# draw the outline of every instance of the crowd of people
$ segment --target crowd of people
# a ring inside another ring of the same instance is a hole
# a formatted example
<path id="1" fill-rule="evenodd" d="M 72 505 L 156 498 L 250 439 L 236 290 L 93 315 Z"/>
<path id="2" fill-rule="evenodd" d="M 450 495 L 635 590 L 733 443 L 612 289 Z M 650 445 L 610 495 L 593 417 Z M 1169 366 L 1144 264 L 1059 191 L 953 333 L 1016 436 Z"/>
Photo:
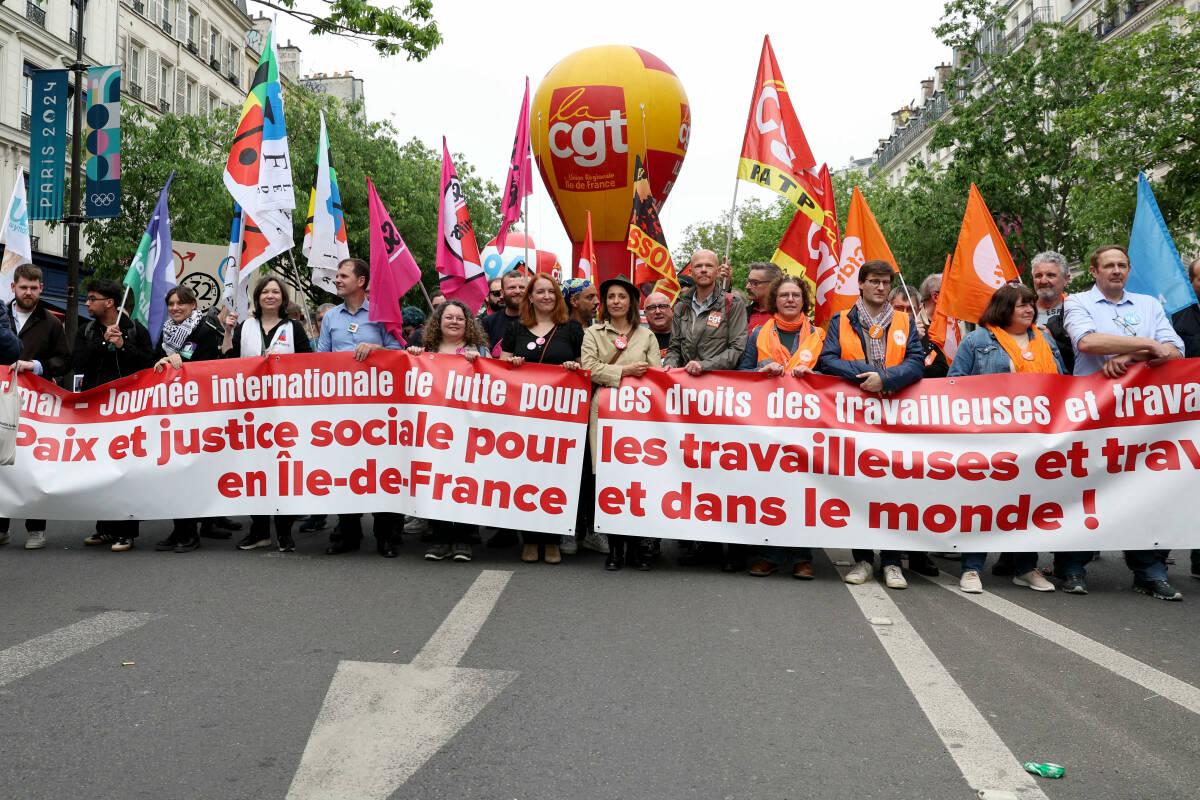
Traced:
<path id="1" fill-rule="evenodd" d="M 858 271 L 859 300 L 822 329 L 814 325 L 812 285 L 770 263 L 750 263 L 744 292 L 724 290 L 731 272 L 712 251 L 698 250 L 689 261 L 689 281 L 674 303 L 662 291 L 643 292 L 622 275 L 599 283 L 514 271 L 492 281 L 482 313 L 435 292 L 429 317 L 413 306 L 403 309 L 404 345 L 369 317 L 370 267 L 359 258 L 342 261 L 334 279 L 341 303 L 317 308 L 317 332 L 304 329 L 283 281 L 266 276 L 254 287 L 252 316 L 202 314 L 190 289 L 175 286 L 166 296 L 167 317 L 155 348 L 147 329 L 120 309 L 124 287 L 110 280 L 93 280 L 85 288 L 90 319 L 71 353 L 61 323 L 40 304 L 41 270 L 27 265 L 16 269 L 11 309 L 0 308 L 0 356 L 17 367 L 53 380 L 74 369 L 79 389 L 91 388 L 145 368 L 178 369 L 186 362 L 310 352 L 351 352 L 361 362 L 380 349 L 504 360 L 514 369 L 533 363 L 589 372 L 595 387 L 618 387 L 624 378 L 663 368 L 696 374 L 737 369 L 798 378 L 814 373 L 835 376 L 871 393 L 894 393 L 920 380 L 1004 372 L 1121 376 L 1134 364 L 1200 357 L 1200 308 L 1193 305 L 1169 318 L 1157 298 L 1125 291 L 1131 268 L 1126 248 L 1105 244 L 1089 256 L 1090 290 L 1068 296 L 1069 262 L 1057 252 L 1039 253 L 1030 264 L 1031 287 L 1013 283 L 996 290 L 977 326 L 961 326 L 961 344 L 952 360 L 928 337 L 942 278 L 931 275 L 915 292 L 900 284 L 890 263 L 868 260 Z M 556 564 L 583 547 L 606 553 L 605 570 L 650 569 L 662 555 L 661 541 L 651 536 L 604 536 L 592 530 L 597 402 L 594 398 L 582 470 L 580 503 L 573 537 L 494 529 L 486 546 L 519 549 L 521 561 Z M 421 537 L 427 560 L 469 561 L 482 534 L 475 525 L 375 512 L 372 529 L 379 555 L 394 558 L 403 534 Z M 786 568 L 799 580 L 814 579 L 812 549 L 680 541 L 679 563 L 720 565 L 722 570 L 766 577 Z M 1038 569 L 1038 553 L 999 553 L 990 573 L 1036 591 L 1086 594 L 1090 552 L 1059 552 L 1049 570 Z M 905 568 L 929 576 L 941 571 L 929 553 L 855 549 L 844 581 L 861 585 L 879 573 L 889 589 L 906 588 Z M 305 534 L 330 528 L 326 516 L 254 516 L 237 548 L 295 550 L 294 525 Z M 1183 599 L 1167 579 L 1168 550 L 1125 551 L 1135 590 L 1166 601 Z M 174 520 L 172 531 L 155 549 L 180 553 L 196 550 L 203 538 L 230 539 L 243 525 L 227 518 Z M 120 552 L 131 550 L 140 530 L 138 521 L 106 520 L 84 542 Z M 333 556 L 361 549 L 363 514 L 340 514 L 332 528 L 326 554 Z M 987 552 L 961 554 L 960 590 L 981 593 Z M 45 520 L 26 520 L 26 550 L 45 547 Z M 1189 278 L 1200 295 L 1199 258 L 1189 265 Z M 1191 551 L 1191 575 L 1200 578 L 1200 550 Z M 0 520 L 0 545 L 9 542 L 9 520 Z"/>

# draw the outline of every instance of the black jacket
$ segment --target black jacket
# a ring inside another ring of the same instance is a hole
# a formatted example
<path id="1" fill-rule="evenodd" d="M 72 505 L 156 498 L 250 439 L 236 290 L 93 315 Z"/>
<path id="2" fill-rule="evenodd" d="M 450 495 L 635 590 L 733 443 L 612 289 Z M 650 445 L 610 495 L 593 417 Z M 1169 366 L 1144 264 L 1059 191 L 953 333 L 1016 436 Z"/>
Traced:
<path id="1" fill-rule="evenodd" d="M 1183 340 L 1185 346 L 1184 355 L 1188 358 L 1200 357 L 1200 306 L 1194 304 L 1175 313 L 1172 317 L 1172 323 L 1177 333 Z"/>
<path id="2" fill-rule="evenodd" d="M 70 354 L 63 324 L 39 302 L 18 334 L 20 344 L 20 360 L 41 362 L 43 371 L 42 376 L 47 379 L 52 379 L 65 374 L 70 363 Z M 15 331 L 15 318 L 10 314 L 9 322 L 12 330 Z"/>
<path id="3" fill-rule="evenodd" d="M 133 320 L 126 314 L 120 314 L 118 324 L 124 338 L 123 347 L 118 350 L 103 339 L 105 326 L 93 319 L 81 328 L 75 351 L 74 365 L 76 374 L 82 375 L 81 389 L 86 390 L 152 366 L 155 361 L 148 331 L 143 325 Z"/>
<path id="4" fill-rule="evenodd" d="M 21 357 L 21 343 L 17 336 L 6 307 L 0 303 L 0 363 L 9 364 L 15 363 Z"/>
<path id="5" fill-rule="evenodd" d="M 198 362 L 218 359 L 222 357 L 221 346 L 224 335 L 223 329 L 219 328 L 210 315 L 203 315 L 186 340 L 180 354 L 184 362 Z M 160 341 L 154 352 L 154 363 L 167 355 L 160 336 Z M 188 343 L 192 344 L 191 353 L 187 358 L 182 355 L 188 352 Z"/>

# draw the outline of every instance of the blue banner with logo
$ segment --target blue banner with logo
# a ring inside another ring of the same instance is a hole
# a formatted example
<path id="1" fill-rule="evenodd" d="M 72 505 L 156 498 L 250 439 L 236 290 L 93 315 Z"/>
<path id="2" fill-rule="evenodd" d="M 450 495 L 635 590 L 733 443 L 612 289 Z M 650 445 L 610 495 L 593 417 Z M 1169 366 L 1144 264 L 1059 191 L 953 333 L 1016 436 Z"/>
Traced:
<path id="1" fill-rule="evenodd" d="M 91 219 L 116 217 L 120 215 L 121 196 L 120 173 L 120 98 L 121 76 L 120 68 L 113 66 L 89 67 L 87 82 L 87 132 L 85 140 L 86 160 L 85 164 L 86 182 L 85 200 L 87 217 Z"/>
<path id="2" fill-rule="evenodd" d="M 69 112 L 68 95 L 68 70 L 37 70 L 32 73 L 31 128 L 31 147 L 28 207 L 30 220 L 61 220 L 63 213 L 63 200 L 65 184 L 67 116 Z"/>

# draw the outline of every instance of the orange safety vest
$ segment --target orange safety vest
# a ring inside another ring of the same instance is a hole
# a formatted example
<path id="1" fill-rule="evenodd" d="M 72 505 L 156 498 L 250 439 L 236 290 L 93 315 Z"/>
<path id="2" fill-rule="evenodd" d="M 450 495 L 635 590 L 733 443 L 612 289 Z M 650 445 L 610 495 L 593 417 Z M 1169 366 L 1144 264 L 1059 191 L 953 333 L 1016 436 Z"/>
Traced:
<path id="1" fill-rule="evenodd" d="M 824 343 L 825 331 L 814 327 L 805 319 L 803 327 L 797 332 L 797 347 L 795 353 L 789 353 L 780 340 L 775 320 L 771 317 L 762 325 L 757 338 L 757 364 L 761 367 L 765 362 L 770 361 L 781 365 L 789 372 L 798 366 L 815 367 Z"/>
<path id="2" fill-rule="evenodd" d="M 885 333 L 887 340 L 885 355 L 885 367 L 895 367 L 902 363 L 905 358 L 910 329 L 910 321 L 907 313 L 895 310 L 889 330 Z M 866 360 L 862 342 L 858 334 L 853 328 L 849 320 L 849 310 L 841 314 L 839 332 L 842 360 Z"/>

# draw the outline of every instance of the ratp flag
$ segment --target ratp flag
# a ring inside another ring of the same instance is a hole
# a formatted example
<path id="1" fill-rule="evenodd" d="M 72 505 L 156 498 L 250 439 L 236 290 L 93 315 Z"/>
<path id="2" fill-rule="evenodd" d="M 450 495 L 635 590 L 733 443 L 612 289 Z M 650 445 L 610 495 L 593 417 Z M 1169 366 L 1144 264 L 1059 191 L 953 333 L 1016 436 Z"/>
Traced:
<path id="1" fill-rule="evenodd" d="M 338 264 L 349 257 L 348 241 L 339 188 L 330 150 L 324 111 L 320 111 L 320 132 L 316 159 L 317 167 L 310 196 L 302 251 L 312 270 L 312 283 L 336 295 L 336 288 L 333 280 Z"/>
<path id="2" fill-rule="evenodd" d="M 440 285 L 447 299 L 458 299 L 474 312 L 481 306 L 488 290 L 488 281 L 483 268 L 465 197 L 444 138 L 443 139 L 443 155 L 438 222 L 438 236 L 435 267 L 440 275 Z"/>
<path id="3" fill-rule="evenodd" d="M 146 326 L 149 331 L 152 345 L 157 346 L 162 330 L 165 313 L 165 298 L 169 289 L 176 285 L 173 252 L 168 207 L 168 192 L 174 173 L 172 172 L 160 193 L 157 203 L 123 282 L 134 299 L 132 318 Z"/>
<path id="4" fill-rule="evenodd" d="M 369 201 L 370 249 L 370 277 L 371 303 L 369 309 L 369 320 L 383 324 L 399 342 L 404 343 L 401 302 L 404 296 L 421 278 L 420 269 L 392 221 L 371 180 L 367 178 Z"/>
<path id="5" fill-rule="evenodd" d="M 1149 183 L 1144 174 L 1139 173 L 1137 193 L 1137 201 L 1129 245 L 1130 273 L 1127 285 L 1128 290 L 1158 298 L 1169 315 L 1197 303 L 1197 298 L 1189 278 L 1187 270 L 1178 252 L 1160 211 Z"/>
<path id="6" fill-rule="evenodd" d="M 799 195 L 798 207 L 771 260 L 787 274 L 804 277 L 817 300 L 815 311 L 817 324 L 822 325 L 832 317 L 828 288 L 838 272 L 838 257 L 841 250 L 841 243 L 831 178 L 827 165 L 823 164 L 816 182 L 810 182 L 806 174 L 796 176 Z M 826 287 L 825 295 L 821 293 L 821 287 Z"/>
<path id="7" fill-rule="evenodd" d="M 496 244 L 498 254 L 503 252 L 509 227 L 520 217 L 520 206 L 522 199 L 532 192 L 532 187 L 529 132 L 529 109 L 530 95 L 528 78 L 526 78 L 524 97 L 519 117 L 501 211 L 502 217 Z"/>
<path id="8" fill-rule="evenodd" d="M 2 232 L 5 247 L 2 264 L 0 264 L 0 301 L 7 303 L 13 300 L 11 284 L 13 280 L 13 273 L 18 266 L 32 263 L 31 243 L 29 233 L 29 220 L 24 177 L 19 170 L 16 177 Z"/>

